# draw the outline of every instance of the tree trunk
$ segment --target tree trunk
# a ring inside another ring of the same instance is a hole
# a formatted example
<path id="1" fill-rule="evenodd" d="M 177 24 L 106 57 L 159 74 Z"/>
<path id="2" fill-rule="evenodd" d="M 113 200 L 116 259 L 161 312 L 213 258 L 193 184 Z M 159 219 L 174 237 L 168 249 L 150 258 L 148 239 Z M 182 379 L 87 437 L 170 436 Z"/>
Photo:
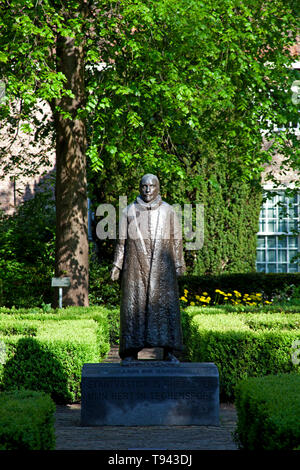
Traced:
<path id="1" fill-rule="evenodd" d="M 74 98 L 65 96 L 55 101 L 54 106 L 59 106 L 60 110 L 54 109 L 54 117 L 56 133 L 56 238 L 56 252 L 55 273 L 56 277 L 68 276 L 71 280 L 70 288 L 63 288 L 63 306 L 73 305 L 82 306 L 88 306 L 88 275 L 87 192 L 86 163 L 86 133 L 85 122 L 77 116 L 78 109 L 83 105 L 85 92 L 84 87 L 84 54 L 82 46 L 76 46 L 74 38 L 59 37 L 57 41 L 57 69 L 65 74 L 67 81 L 64 87 L 72 91 Z M 63 117 L 61 110 L 71 114 L 72 117 Z"/>

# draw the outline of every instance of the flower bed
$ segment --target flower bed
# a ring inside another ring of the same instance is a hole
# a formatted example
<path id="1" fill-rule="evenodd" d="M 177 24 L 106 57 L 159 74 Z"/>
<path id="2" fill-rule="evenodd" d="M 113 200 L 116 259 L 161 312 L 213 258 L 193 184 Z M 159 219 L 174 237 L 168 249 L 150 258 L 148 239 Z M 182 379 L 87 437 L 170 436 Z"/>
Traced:
<path id="1" fill-rule="evenodd" d="M 225 304 L 238 305 L 255 306 L 268 305 L 272 303 L 272 302 L 264 299 L 264 294 L 259 292 L 257 293 L 254 292 L 249 294 L 247 293 L 241 294 L 238 290 L 233 290 L 233 292 L 224 292 L 220 289 L 216 289 L 212 298 L 208 293 L 204 291 L 201 295 L 189 293 L 188 289 L 184 289 L 184 295 L 180 297 L 181 304 L 184 308 L 184 306 L 207 306 L 212 304 L 215 305 L 227 305 Z"/>

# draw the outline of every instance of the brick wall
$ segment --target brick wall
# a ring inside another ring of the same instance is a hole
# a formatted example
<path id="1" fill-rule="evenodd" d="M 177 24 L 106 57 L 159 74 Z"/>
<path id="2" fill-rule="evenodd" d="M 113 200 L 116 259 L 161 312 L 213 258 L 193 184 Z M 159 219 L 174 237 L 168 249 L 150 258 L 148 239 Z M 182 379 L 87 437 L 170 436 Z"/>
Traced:
<path id="1" fill-rule="evenodd" d="M 13 213 L 16 206 L 33 197 L 37 191 L 42 191 L 45 185 L 52 185 L 55 168 L 55 150 L 51 135 L 42 138 L 38 137 L 35 142 L 33 135 L 22 132 L 21 128 L 17 131 L 14 125 L 6 125 L 0 129 L 0 143 L 1 161 L 0 170 L 1 174 L 0 183 L 0 209 L 9 214 Z M 40 102 L 37 111 L 35 118 L 44 123 L 51 121 L 52 113 L 48 104 Z M 11 165 L 9 171 L 5 170 L 5 165 Z M 39 164 L 42 158 L 46 162 L 42 165 Z M 13 163 L 16 158 L 19 160 L 17 164 Z M 27 174 L 29 169 L 32 174 Z"/>

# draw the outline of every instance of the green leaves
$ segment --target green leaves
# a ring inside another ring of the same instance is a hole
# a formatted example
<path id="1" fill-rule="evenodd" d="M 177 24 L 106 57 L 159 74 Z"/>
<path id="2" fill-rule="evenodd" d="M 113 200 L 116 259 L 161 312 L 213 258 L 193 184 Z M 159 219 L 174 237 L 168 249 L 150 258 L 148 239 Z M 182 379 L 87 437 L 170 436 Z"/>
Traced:
<path id="1" fill-rule="evenodd" d="M 238 415 L 238 419 L 236 433 L 236 442 L 245 450 L 292 450 L 299 446 L 300 439 L 299 430 L 300 408 L 299 394 L 300 374 L 279 374 L 275 374 L 257 378 L 249 378 L 239 383 L 236 390 L 236 404 Z"/>
<path id="2" fill-rule="evenodd" d="M 210 237 L 225 246 L 221 256 L 219 250 L 200 261 L 201 269 L 236 269 L 224 240 L 231 241 L 221 232 L 229 229 L 233 220 L 243 220 L 250 228 L 250 216 L 255 221 L 258 206 L 253 199 L 257 194 L 257 186 L 263 166 L 276 150 L 284 155 L 287 162 L 295 169 L 299 167 L 296 136 L 287 131 L 277 132 L 273 129 L 298 120 L 298 108 L 292 101 L 291 85 L 296 78 L 288 69 L 293 60 L 288 49 L 296 41 L 297 17 L 293 0 L 275 0 L 271 2 L 227 0 L 213 0 L 209 2 L 194 0 L 136 0 L 92 2 L 86 9 L 85 3 L 78 0 L 67 2 L 15 0 L 8 2 L 0 0 L 0 79 L 5 78 L 7 101 L 0 105 L 0 116 L 13 122 L 16 127 L 21 119 L 27 132 L 33 127 L 31 119 L 40 100 L 46 101 L 66 119 L 85 118 L 87 130 L 90 185 L 101 189 L 96 198 L 115 199 L 121 191 L 130 197 L 136 194 L 135 181 L 145 172 L 156 172 L 164 182 L 165 195 L 175 201 L 206 201 L 209 208 Z M 64 74 L 58 72 L 60 66 L 57 53 L 62 37 L 76 38 L 74 44 L 84 47 L 86 99 L 69 91 Z M 249 218 L 244 220 L 243 205 L 253 193 Z M 267 131 L 267 139 L 275 143 L 267 150 L 262 149 L 263 131 Z M 20 102 L 18 116 L 13 118 L 13 110 L 8 106 L 16 100 Z M 74 113 L 66 106 L 57 107 L 57 99 L 74 104 Z M 223 215 L 218 221 L 211 207 L 214 203 Z M 39 123 L 39 136 L 50 126 Z M 231 204 L 234 217 L 230 219 L 227 208 Z M 20 165 L 19 157 L 9 164 Z M 255 229 L 249 228 L 253 240 Z"/>
<path id="3" fill-rule="evenodd" d="M 1 451 L 6 450 L 51 450 L 55 449 L 54 415 L 55 411 L 55 405 L 49 396 L 43 393 L 25 390 L 0 393 L 0 403 L 1 407 L 0 418 L 0 447 Z"/>
<path id="4" fill-rule="evenodd" d="M 87 150 L 87 157 L 89 157 L 91 163 L 91 167 L 94 172 L 97 172 L 102 170 L 103 168 L 103 161 L 99 158 L 98 153 L 98 148 L 96 144 L 91 144 Z"/>
<path id="5" fill-rule="evenodd" d="M 195 307 L 195 312 L 184 312 L 186 329 L 185 336 L 190 339 L 187 343 L 189 356 L 192 361 L 213 362 L 218 366 L 220 377 L 220 391 L 222 399 L 231 400 L 235 397 L 235 388 L 239 381 L 244 378 L 264 375 L 298 371 L 300 367 L 292 364 L 291 357 L 291 344 L 300 337 L 300 330 L 296 328 L 291 330 L 286 330 L 284 325 L 288 322 L 299 322 L 299 314 L 251 314 L 252 327 L 249 323 L 249 314 L 226 314 L 218 313 L 210 314 L 205 312 L 198 315 Z M 263 321 L 269 328 L 253 330 L 253 324 L 259 324 Z"/>
<path id="6" fill-rule="evenodd" d="M 244 5 L 231 0 L 207 4 L 196 2 L 162 0 L 158 2 L 145 2 L 141 0 L 137 2 L 128 1 L 116 7 L 114 21 L 98 18 L 99 26 L 105 24 L 106 45 L 102 55 L 103 62 L 114 64 L 100 72 L 95 92 L 99 97 L 99 102 L 108 97 L 111 109 L 102 117 L 101 128 L 92 124 L 103 153 L 107 147 L 103 143 L 103 139 L 123 150 L 130 148 L 132 154 L 149 154 L 149 142 L 153 147 L 154 155 L 152 165 L 163 173 L 163 165 L 160 155 L 173 154 L 179 162 L 191 152 L 196 154 L 199 147 L 210 142 L 231 162 L 229 170 L 233 178 L 252 179 L 260 172 L 265 152 L 254 161 L 253 156 L 259 154 L 262 140 L 261 128 L 265 126 L 276 105 L 277 119 L 283 108 L 279 110 L 273 91 L 283 87 L 284 77 L 282 61 L 288 62 L 284 47 L 292 40 L 287 27 L 281 23 L 282 2 L 264 6 L 263 16 L 260 3 L 254 0 Z M 290 17 L 290 29 L 294 21 L 290 7 L 285 4 L 285 16 Z M 169 172 L 179 175 L 181 164 L 176 164 Z M 265 64 L 270 54 L 274 68 L 266 69 Z M 90 118 L 97 120 L 97 107 Z M 276 51 L 272 45 L 276 43 Z"/>

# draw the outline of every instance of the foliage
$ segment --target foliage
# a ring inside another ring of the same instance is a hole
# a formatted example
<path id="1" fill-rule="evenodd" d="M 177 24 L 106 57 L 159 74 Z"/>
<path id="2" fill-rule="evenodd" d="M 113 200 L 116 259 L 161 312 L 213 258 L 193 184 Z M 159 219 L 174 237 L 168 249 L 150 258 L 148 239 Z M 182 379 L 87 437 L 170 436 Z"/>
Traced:
<path id="1" fill-rule="evenodd" d="M 245 313 L 249 314 L 255 313 L 276 314 L 280 313 L 281 315 L 299 313 L 299 307 L 296 305 L 290 305 L 288 304 L 282 305 L 270 303 L 268 304 L 250 305 L 246 305 L 240 304 L 236 305 L 231 303 L 216 305 L 207 307 L 206 305 L 198 306 L 189 306 L 184 308 L 183 310 L 187 310 L 189 314 L 208 314 L 233 313 L 238 314 Z"/>
<path id="2" fill-rule="evenodd" d="M 204 298 L 210 298 L 210 304 L 222 304 L 227 297 L 217 292 L 231 293 L 235 300 L 239 299 L 244 300 L 246 294 L 256 293 L 260 293 L 264 301 L 272 301 L 285 290 L 292 289 L 288 286 L 295 286 L 294 290 L 300 286 L 300 273 L 267 273 L 249 272 L 247 273 L 232 273 L 217 275 L 211 275 L 193 276 L 189 275 L 179 278 L 179 282 L 180 296 L 183 297 L 186 291 L 188 292 L 189 300 L 193 301 L 197 300 L 196 296 L 202 298 L 204 292 L 208 294 Z M 182 301 L 183 306 L 187 303 Z"/>
<path id="3" fill-rule="evenodd" d="M 284 305 L 288 304 L 291 305 L 295 305 L 300 306 L 300 286 L 298 285 L 292 284 L 287 286 L 286 286 L 279 292 L 274 297 L 273 303 L 275 304 Z"/>
<path id="4" fill-rule="evenodd" d="M 104 175 L 112 163 L 118 176 L 122 168 L 135 172 L 153 170 L 167 177 L 167 184 L 172 184 L 172 178 L 184 178 L 188 172 L 190 190 L 197 188 L 202 176 L 192 170 L 200 158 L 225 163 L 230 179 L 250 178 L 260 173 L 261 165 L 269 158 L 261 149 L 262 138 L 261 129 L 267 129 L 272 138 L 272 124 L 286 123 L 289 114 L 296 117 L 297 109 L 285 94 L 294 79 L 283 69 L 294 60 L 290 56 L 288 46 L 295 42 L 297 28 L 294 2 L 277 0 L 271 3 L 254 0 L 242 4 L 234 0 L 204 2 L 182 0 L 128 1 L 122 2 L 109 2 L 110 14 L 104 8 L 96 21 L 97 33 L 104 39 L 101 51 L 102 69 L 97 73 L 98 54 L 90 43 L 88 57 L 92 71 L 86 88 L 90 91 L 87 108 L 91 116 L 91 141 L 90 152 L 93 169 L 103 169 Z M 219 185 L 212 175 L 211 185 Z M 100 150 L 100 159 L 95 149 Z"/>
<path id="5" fill-rule="evenodd" d="M 55 245 L 55 207 L 52 193 L 50 189 L 37 193 L 35 197 L 18 206 L 14 214 L 8 216 L 2 212 L 0 218 L 0 305 L 26 307 L 33 305 L 40 305 L 51 301 L 51 278 L 53 274 Z"/>
<path id="6" fill-rule="evenodd" d="M 203 166 L 199 171 L 206 179 L 198 187 L 198 201 L 204 204 L 204 237 L 202 249 L 197 252 L 186 252 L 186 259 L 189 273 L 194 275 L 232 273 L 245 273 L 255 271 L 257 235 L 258 229 L 258 222 L 261 205 L 261 189 L 258 181 L 244 182 L 237 179 L 232 180 L 230 176 L 230 170 L 224 162 L 218 164 L 214 163 L 211 170 L 205 170 L 204 167 L 209 168 L 209 164 L 203 159 Z M 217 185 L 211 185 L 211 178 L 215 178 Z"/>
<path id="7" fill-rule="evenodd" d="M 292 363 L 291 357 L 292 345 L 294 341 L 300 339 L 300 314 L 251 314 L 251 318 L 248 314 L 214 314 L 204 313 L 198 316 L 196 307 L 192 313 L 184 312 L 185 320 L 184 343 L 187 349 L 187 354 L 192 362 L 213 362 L 217 365 L 220 376 L 220 396 L 223 401 L 233 401 L 235 394 L 235 386 L 242 379 L 249 377 L 297 371 L 300 367 Z"/>
<path id="8" fill-rule="evenodd" d="M 188 272 L 194 274 L 209 274 L 249 272 L 255 269 L 256 236 L 261 202 L 260 175 L 264 163 L 269 162 L 275 149 L 280 145 L 282 153 L 288 150 L 289 158 L 296 162 L 296 148 L 286 142 L 286 135 L 273 133 L 273 125 L 295 120 L 298 110 L 286 93 L 293 81 L 293 76 L 285 68 L 293 59 L 289 56 L 288 45 L 295 41 L 295 18 L 293 14 L 294 2 L 259 2 L 255 0 L 242 4 L 234 0 L 203 2 L 182 0 L 110 2 L 111 14 L 107 15 L 104 9 L 98 24 L 99 35 L 105 36 L 101 53 L 102 63 L 101 70 L 97 69 L 98 54 L 90 60 L 90 74 L 87 80 L 89 121 L 90 190 L 93 201 L 118 204 L 118 196 L 126 194 L 130 203 L 136 194 L 139 177 L 146 172 L 157 173 L 162 183 L 162 195 L 166 202 L 204 204 L 204 244 L 201 251 L 186 253 Z M 266 139 L 276 139 L 268 151 L 262 149 L 262 129 L 267 130 Z M 98 241 L 101 257 L 107 247 Z"/>
<path id="9" fill-rule="evenodd" d="M 89 283 L 89 300 L 91 306 L 96 305 L 114 306 L 119 305 L 120 301 L 120 284 L 117 282 L 113 282 L 110 277 L 111 265 L 102 261 L 101 264 L 94 256 L 90 258 Z"/>
<path id="10" fill-rule="evenodd" d="M 109 309 L 108 313 L 108 317 L 110 334 L 110 344 L 113 345 L 117 345 L 119 344 L 120 330 L 120 312 L 119 308 L 115 309 Z"/>
<path id="11" fill-rule="evenodd" d="M 300 377 L 300 374 L 284 374 L 272 375 L 261 378 L 249 378 L 237 384 L 235 405 L 236 405 L 238 418 L 237 423 L 237 428 L 235 432 L 235 440 L 243 450 L 279 450 L 283 451 L 299 449 L 300 443 L 300 430 L 299 426 L 300 416 L 300 401 L 299 397 Z"/>
<path id="12" fill-rule="evenodd" d="M 36 2 L 25 0 L 0 0 L 0 26 L 1 30 L 0 45 L 0 78 L 4 81 L 6 88 L 5 98 L 0 109 L 0 117 L 6 125 L 8 140 L 7 145 L 1 146 L 0 151 L 5 157 L 2 164 L 4 174 L 16 174 L 16 168 L 22 171 L 23 175 L 34 175 L 42 165 L 49 165 L 47 151 L 38 152 L 28 152 L 26 147 L 17 153 L 11 152 L 11 147 L 20 131 L 30 136 L 33 146 L 37 140 L 45 142 L 44 138 L 48 136 L 53 124 L 45 115 L 45 102 L 52 104 L 53 100 L 65 96 L 72 96 L 69 90 L 63 88 L 67 78 L 58 69 L 56 61 L 56 53 L 55 44 L 58 37 L 76 36 L 78 41 L 82 40 L 81 26 L 83 22 L 81 4 L 81 0 L 69 2 L 62 5 L 55 1 Z"/>
<path id="13" fill-rule="evenodd" d="M 101 318 L 102 314 L 105 317 L 108 311 L 105 307 L 95 306 L 91 307 L 69 307 L 58 309 L 60 308 L 52 308 L 47 312 L 44 311 L 42 307 L 21 308 L 19 309 L 12 307 L 13 308 L 0 307 L 0 314 L 4 314 L 10 316 L 7 318 L 10 318 L 18 320 L 22 319 L 26 320 L 39 320 L 43 321 L 47 320 L 76 320 L 85 318 L 92 319 L 96 321 L 101 323 Z M 2 320 L 8 317 L 2 316 L 1 321 Z"/>
<path id="14" fill-rule="evenodd" d="M 45 189 L 41 192 L 37 192 L 34 198 L 27 201 L 17 207 L 13 215 L 8 215 L 2 212 L 0 213 L 0 254 L 2 259 L 12 259 L 29 264 L 49 263 L 54 261 L 55 220 L 55 204 L 52 191 L 49 189 Z"/>
<path id="15" fill-rule="evenodd" d="M 215 299 L 211 302 L 215 305 L 223 304 L 243 305 L 254 306 L 272 303 L 263 299 L 263 293 L 252 293 L 250 294 L 246 293 L 242 296 L 240 292 L 236 290 L 233 291 L 233 293 L 229 292 L 224 292 L 219 289 L 215 289 Z M 209 305 L 212 299 L 207 292 L 203 292 L 201 296 L 196 294 L 193 298 L 189 293 L 187 289 L 184 289 L 184 295 L 180 299 L 182 306 L 205 306 Z"/>
<path id="16" fill-rule="evenodd" d="M 204 275 L 200 276 L 186 275 L 178 278 L 179 290 L 182 308 L 184 308 L 192 303 L 196 305 L 223 305 L 227 303 L 234 303 L 229 300 L 230 296 L 225 296 L 215 291 L 221 290 L 224 293 L 231 293 L 235 301 L 243 306 L 252 303 L 259 303 L 264 302 L 265 305 L 277 298 L 284 289 L 289 290 L 293 289 L 297 292 L 296 287 L 300 285 L 300 274 L 271 273 L 269 274 L 252 272 L 248 273 L 212 275 Z M 111 262 L 103 260 L 101 264 L 95 259 L 91 262 L 90 281 L 90 298 L 91 304 L 98 305 L 111 305 L 118 306 L 120 301 L 120 283 L 116 282 L 112 282 L 109 275 L 111 267 Z M 292 304 L 297 305 L 296 296 L 294 301 L 289 297 L 290 300 L 286 299 L 285 308 L 290 307 Z M 252 292 L 256 299 L 250 299 Z M 257 297 L 258 293 L 263 295 Z M 182 299 L 186 298 L 187 302 Z M 237 301 L 241 298 L 241 302 Z"/>
<path id="17" fill-rule="evenodd" d="M 2 369 L 1 378 L 1 386 L 2 390 L 21 389 L 27 389 L 41 391 L 51 394 L 56 403 L 65 403 L 77 401 L 80 397 L 80 390 L 81 370 L 84 363 L 91 362 L 99 362 L 109 349 L 109 326 L 107 318 L 107 312 L 103 310 L 83 312 L 82 318 L 78 311 L 64 308 L 64 312 L 54 313 L 31 313 L 6 315 L 2 318 L 0 336 L 5 345 L 7 357 Z"/>
<path id="18" fill-rule="evenodd" d="M 68 305 L 88 305 L 88 243 L 86 227 L 87 210 L 86 152 L 86 131 L 84 117 L 80 113 L 85 100 L 84 73 L 85 67 L 83 45 L 86 41 L 85 36 L 91 25 L 85 19 L 89 10 L 87 3 L 81 0 L 69 2 L 58 2 L 54 1 L 34 2 L 24 0 L 2 1 L 0 5 L 1 18 L 0 22 L 1 32 L 0 42 L 1 54 L 1 76 L 7 84 L 2 116 L 7 124 L 11 124 L 14 134 L 9 136 L 9 125 L 6 129 L 8 137 L 2 148 L 5 173 L 14 170 L 14 164 L 21 170 L 31 158 L 24 152 L 12 152 L 11 148 L 19 131 L 39 137 L 49 125 L 45 110 L 41 110 L 46 101 L 52 110 L 56 145 L 56 235 L 55 268 L 56 276 L 67 274 L 71 280 L 70 287 L 64 293 L 64 302 Z M 37 163 L 41 164 L 46 162 L 42 156 Z M 28 166 L 23 173 L 28 173 Z M 21 106 L 18 110 L 18 100 Z"/>
<path id="19" fill-rule="evenodd" d="M 53 450 L 55 447 L 54 418 L 55 407 L 54 403 L 47 394 L 27 390 L 2 393 L 0 395 L 0 450 Z"/>
<path id="20" fill-rule="evenodd" d="M 59 71 L 54 45 L 61 37 L 71 37 L 85 49 L 86 104 L 77 109 L 77 116 L 87 121 L 90 192 L 96 202 L 117 202 L 118 195 L 126 194 L 131 201 L 136 190 L 134 182 L 145 172 L 155 172 L 163 182 L 163 196 L 169 202 L 203 203 L 205 207 L 205 239 L 203 251 L 188 254 L 187 265 L 194 274 L 230 272 L 245 272 L 254 269 L 255 239 L 260 204 L 259 183 L 263 164 L 270 161 L 273 153 L 279 149 L 295 169 L 299 163 L 294 135 L 287 132 L 275 133 L 273 127 L 297 121 L 298 111 L 288 94 L 295 77 L 288 67 L 294 60 L 290 55 L 289 46 L 295 43 L 297 30 L 296 3 L 292 0 L 265 2 L 254 0 L 242 3 L 236 0 L 213 0 L 206 2 L 191 0 L 136 0 L 93 2 L 74 1 L 70 2 L 14 0 L 1 0 L 0 77 L 6 84 L 6 101 L 0 107 L 0 117 L 14 129 L 22 128 L 26 133 L 35 126 L 40 137 L 50 126 L 36 119 L 33 112 L 42 99 L 51 103 L 54 111 L 63 114 L 63 110 L 55 105 L 55 101 L 63 96 L 77 100 L 67 88 L 65 75 Z M 6 174 L 24 161 L 21 155 L 13 155 L 3 166 Z M 267 140 L 274 142 L 267 151 L 262 149 L 263 129 Z M 20 109 L 16 114 L 11 103 L 20 99 Z M 66 120 L 71 116 L 65 111 Z"/>
<path id="21" fill-rule="evenodd" d="M 41 309 L 0 309 L 0 339 L 5 343 L 7 356 L 6 361 L 2 368 L 1 388 L 32 388 L 50 393 L 56 402 L 62 403 L 79 400 L 80 396 L 80 378 L 82 363 L 87 362 L 97 362 L 106 355 L 111 344 L 118 344 L 119 336 L 119 309 L 94 306 L 88 308 L 80 307 L 74 308 L 52 309 L 47 314 Z M 250 306 L 243 306 L 244 312 L 240 310 L 241 306 L 227 305 L 212 307 L 190 307 L 182 311 L 182 324 L 187 357 L 194 362 L 213 362 L 217 365 L 220 376 L 221 400 L 233 400 L 235 387 L 239 380 L 244 378 L 298 370 L 291 360 L 292 344 L 300 338 L 300 319 L 299 310 L 295 306 L 282 312 L 279 306 L 273 305 L 261 308 Z"/>
<path id="22" fill-rule="evenodd" d="M 214 0 L 203 3 L 193 0 L 136 0 L 95 2 L 37 2 L 21 0 L 1 0 L 0 77 L 6 81 L 6 100 L 1 107 L 1 118 L 10 119 L 11 113 L 10 104 L 13 99 L 21 98 L 22 106 L 17 118 L 25 130 L 30 131 L 32 111 L 39 100 L 51 101 L 65 94 L 71 96 L 70 90 L 64 88 L 65 76 L 56 69 L 56 51 L 52 48 L 56 37 L 72 37 L 85 48 L 87 95 L 86 106 L 78 112 L 89 118 L 89 154 L 92 170 L 106 170 L 112 164 L 119 176 L 123 168 L 128 171 L 155 169 L 157 173 L 166 175 L 169 184 L 176 175 L 184 179 L 188 170 L 191 188 L 196 188 L 201 177 L 193 168 L 200 155 L 226 162 L 231 177 L 247 178 L 260 173 L 261 165 L 269 158 L 261 149 L 262 136 L 260 130 L 264 129 L 281 144 L 286 136 L 273 133 L 273 124 L 281 125 L 293 120 L 297 113 L 296 107 L 286 96 L 294 77 L 285 69 L 293 60 L 289 52 L 289 46 L 294 44 L 297 32 L 297 14 L 295 0 L 266 2 L 251 0 L 246 4 L 231 0 Z M 20 163 L 20 159 L 10 162 L 9 166 Z M 293 149 L 289 149 L 290 159 L 294 157 Z M 211 184 L 218 184 L 212 175 Z"/>
<path id="23" fill-rule="evenodd" d="M 0 283 L 0 304 L 9 307 L 15 306 L 20 307 L 40 306 L 44 301 L 49 302 L 51 301 L 51 277 L 53 273 L 52 269 L 48 266 L 40 265 L 34 266 L 14 260 L 0 260 L 0 270 L 1 274 Z"/>

